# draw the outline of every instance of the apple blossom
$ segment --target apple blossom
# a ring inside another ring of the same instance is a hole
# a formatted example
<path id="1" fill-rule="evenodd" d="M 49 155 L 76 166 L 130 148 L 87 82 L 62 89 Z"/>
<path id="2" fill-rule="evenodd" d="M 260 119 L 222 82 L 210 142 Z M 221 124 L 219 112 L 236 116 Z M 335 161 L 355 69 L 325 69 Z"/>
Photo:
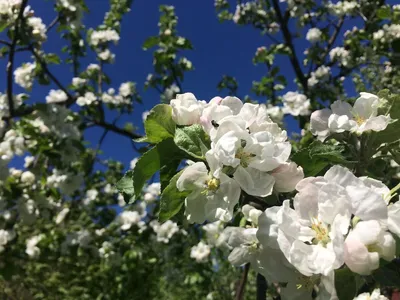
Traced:
<path id="1" fill-rule="evenodd" d="M 204 104 L 196 99 L 196 97 L 191 93 L 186 93 L 184 94 L 177 94 L 176 99 L 172 99 L 170 102 L 172 109 L 172 117 L 176 124 L 181 125 L 190 125 L 199 123 Z"/>
<path id="2" fill-rule="evenodd" d="M 310 114 L 309 108 L 310 106 L 310 100 L 304 95 L 297 92 L 292 92 L 290 91 L 283 95 L 283 112 L 286 114 L 290 114 L 294 116 L 305 116 Z"/>
<path id="3" fill-rule="evenodd" d="M 195 259 L 197 261 L 195 262 L 202 263 L 207 262 L 208 258 L 210 254 L 211 250 L 210 246 L 201 241 L 199 243 L 191 248 L 190 257 Z"/>
<path id="4" fill-rule="evenodd" d="M 345 131 L 349 131 L 357 133 L 359 135 L 366 131 L 381 131 L 386 129 L 387 125 L 392 121 L 389 115 L 378 115 L 378 110 L 380 103 L 379 98 L 372 94 L 362 92 L 353 107 L 348 103 L 338 100 L 331 105 L 331 109 L 325 109 L 314 112 L 311 116 L 311 124 L 310 129 L 313 134 L 318 136 L 319 139 L 323 140 L 331 133 L 341 133 Z"/>
<path id="5" fill-rule="evenodd" d="M 363 275 L 369 275 L 371 272 L 379 267 L 379 259 L 382 258 L 388 261 L 394 260 L 396 248 L 396 243 L 392 235 L 383 229 L 377 220 L 371 220 L 369 221 L 362 221 L 357 223 L 353 230 L 352 229 L 345 240 L 344 249 L 344 261 L 351 271 Z"/>

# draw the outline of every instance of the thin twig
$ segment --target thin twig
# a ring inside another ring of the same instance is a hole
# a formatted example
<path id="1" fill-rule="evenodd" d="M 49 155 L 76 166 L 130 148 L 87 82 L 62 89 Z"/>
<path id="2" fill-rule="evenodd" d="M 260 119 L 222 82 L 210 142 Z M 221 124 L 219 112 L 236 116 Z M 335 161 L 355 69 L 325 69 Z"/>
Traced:
<path id="1" fill-rule="evenodd" d="M 41 66 L 44 71 L 57 86 L 60 89 L 66 94 L 68 98 L 66 102 L 62 103 L 67 105 L 68 106 L 72 105 L 75 101 L 76 99 L 69 92 L 61 83 L 50 71 L 48 68 L 47 64 L 40 56 L 36 51 L 32 45 L 31 44 L 30 49 L 31 53 L 35 56 L 36 60 L 39 62 Z"/>
<path id="2" fill-rule="evenodd" d="M 53 19 L 53 20 L 49 25 L 46 30 L 46 34 L 47 33 L 57 24 L 60 19 L 60 17 L 58 14 L 57 17 Z"/>
<path id="3" fill-rule="evenodd" d="M 102 127 L 111 131 L 127 137 L 134 139 L 142 137 L 141 135 L 134 133 L 124 129 L 120 128 L 113 124 L 108 123 L 104 121 L 97 120 L 93 120 L 94 123 L 98 126 Z"/>
<path id="4" fill-rule="evenodd" d="M 272 0 L 273 7 L 276 13 L 277 19 L 280 24 L 285 41 L 285 43 L 289 48 L 291 52 L 290 59 L 292 65 L 298 79 L 302 86 L 305 93 L 308 91 L 308 87 L 307 80 L 301 68 L 300 64 L 296 55 L 295 49 L 290 31 L 288 25 L 288 10 L 285 14 L 285 16 L 283 16 L 280 8 L 278 0 Z"/>
<path id="5" fill-rule="evenodd" d="M 268 285 L 267 287 L 267 282 L 264 276 L 258 273 L 257 276 L 256 280 L 257 290 L 257 295 L 256 299 L 259 300 L 266 300 L 266 296 Z"/>
<path id="6" fill-rule="evenodd" d="M 9 112 L 10 117 L 12 117 L 14 113 L 13 90 L 13 77 L 12 79 L 14 62 L 15 50 L 19 36 L 19 28 L 22 22 L 23 14 L 25 8 L 27 4 L 28 0 L 23 0 L 20 9 L 17 19 L 15 23 L 15 29 L 14 36 L 12 42 L 10 46 L 9 57 L 8 63 L 6 68 L 7 74 L 7 96 L 8 100 Z"/>
<path id="7" fill-rule="evenodd" d="M 318 64 L 317 65 L 316 69 L 321 66 L 324 62 L 331 49 L 335 42 L 337 38 L 344 23 L 344 17 L 341 17 L 337 25 L 335 26 L 335 30 L 333 34 L 329 40 L 326 48 L 322 56 L 320 63 Z"/>
<path id="8" fill-rule="evenodd" d="M 249 271 L 250 265 L 248 262 L 244 267 L 242 274 L 242 276 L 236 291 L 235 300 L 243 300 L 244 298 L 245 287 L 247 282 L 248 273 Z"/>

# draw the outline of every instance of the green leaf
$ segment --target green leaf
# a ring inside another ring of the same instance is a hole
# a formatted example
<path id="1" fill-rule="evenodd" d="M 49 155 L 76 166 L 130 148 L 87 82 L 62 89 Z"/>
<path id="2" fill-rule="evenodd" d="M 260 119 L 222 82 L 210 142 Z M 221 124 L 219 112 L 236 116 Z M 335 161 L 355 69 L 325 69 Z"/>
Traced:
<path id="1" fill-rule="evenodd" d="M 181 149 L 186 152 L 190 155 L 196 158 L 204 159 L 205 153 L 209 150 L 210 146 L 210 142 L 201 125 L 195 124 L 193 125 L 179 128 L 181 127 L 176 128 L 174 140 L 175 144 Z"/>
<path id="2" fill-rule="evenodd" d="M 161 191 L 163 191 L 165 189 L 176 172 L 181 162 L 181 159 L 177 158 L 179 159 L 173 159 L 165 165 L 160 169 L 160 177 Z"/>
<path id="3" fill-rule="evenodd" d="M 363 283 L 362 277 L 352 272 L 347 268 L 335 270 L 335 285 L 338 299 L 343 300 L 352 300 L 358 293 L 358 291 L 361 287 Z"/>
<path id="4" fill-rule="evenodd" d="M 173 177 L 168 185 L 164 190 L 161 195 L 159 216 L 158 218 L 160 222 L 166 221 L 171 218 L 178 213 L 184 204 L 184 200 L 189 193 L 188 191 L 181 192 L 176 188 L 176 183 L 180 176 L 183 171 L 181 171 Z"/>
<path id="5" fill-rule="evenodd" d="M 147 38 L 145 42 L 144 42 L 142 47 L 144 51 L 145 50 L 149 50 L 148 49 L 153 47 L 157 45 L 159 41 L 159 37 L 157 36 L 152 36 L 148 38 Z"/>
<path id="6" fill-rule="evenodd" d="M 54 53 L 50 53 L 45 56 L 45 61 L 48 63 L 55 64 L 59 64 L 61 63 L 61 59 L 55 54 Z"/>
<path id="7" fill-rule="evenodd" d="M 124 197 L 125 202 L 128 204 L 132 203 L 135 199 L 134 195 L 133 174 L 133 170 L 130 170 L 125 173 L 125 175 L 117 182 L 116 187 L 118 190 Z"/>
<path id="8" fill-rule="evenodd" d="M 172 139 L 166 139 L 155 146 L 141 156 L 137 162 L 134 169 L 133 174 L 133 184 L 136 198 L 140 197 L 144 183 L 148 180 L 158 171 L 164 166 L 169 164 L 173 160 L 180 160 L 184 157 L 184 153 L 175 145 Z"/>
<path id="9" fill-rule="evenodd" d="M 398 262 L 394 261 L 392 262 L 380 267 L 380 268 L 373 272 L 372 276 L 373 276 L 375 280 L 383 286 L 387 286 L 400 288 L 400 270 Z"/>
<path id="10" fill-rule="evenodd" d="M 320 173 L 326 167 L 331 164 L 341 164 L 350 163 L 346 159 L 342 153 L 344 152 L 344 146 L 342 145 L 323 144 L 323 143 L 319 141 L 315 141 L 307 147 L 298 151 L 292 155 L 291 159 L 299 165 L 302 166 L 305 174 L 305 176 L 314 176 Z"/>
<path id="11" fill-rule="evenodd" d="M 147 142 L 157 143 L 161 141 L 174 136 L 176 124 L 172 119 L 172 109 L 169 105 L 165 104 L 159 104 L 152 109 L 149 114 L 144 124 L 145 131 L 147 136 Z"/>
<path id="12" fill-rule="evenodd" d="M 391 8 L 388 6 L 383 6 L 377 10 L 377 14 L 378 18 L 383 19 L 389 19 L 391 15 Z"/>

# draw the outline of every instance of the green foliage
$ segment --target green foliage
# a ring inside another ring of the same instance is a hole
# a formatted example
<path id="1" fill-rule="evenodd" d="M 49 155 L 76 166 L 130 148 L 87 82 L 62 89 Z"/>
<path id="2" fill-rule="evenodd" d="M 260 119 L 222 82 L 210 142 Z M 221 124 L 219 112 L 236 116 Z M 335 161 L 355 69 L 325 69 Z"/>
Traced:
<path id="1" fill-rule="evenodd" d="M 161 195 L 159 216 L 158 218 L 161 223 L 169 219 L 170 219 L 180 211 L 184 203 L 184 200 L 188 194 L 187 191 L 180 192 L 176 187 L 176 183 L 180 176 L 182 171 L 171 178 L 170 182 L 164 190 Z"/>
<path id="2" fill-rule="evenodd" d="M 393 262 L 383 265 L 383 267 L 381 263 L 381 267 L 373 272 L 372 276 L 373 276 L 374 280 L 383 286 L 388 286 L 393 287 L 400 288 L 400 273 L 399 264 L 397 261 L 393 261 Z"/>
<path id="3" fill-rule="evenodd" d="M 135 199 L 134 195 L 135 195 L 134 191 L 133 178 L 133 170 L 128 170 L 125 174 L 117 183 L 116 187 L 119 191 L 123 195 L 125 202 L 129 204 L 132 203 Z"/>
<path id="4" fill-rule="evenodd" d="M 146 135 L 145 139 L 139 140 L 142 142 L 144 141 L 153 143 L 157 143 L 162 141 L 168 138 L 174 137 L 175 129 L 175 123 L 172 119 L 172 109 L 169 105 L 163 104 L 159 104 L 153 108 L 150 112 L 144 124 Z"/>
<path id="5" fill-rule="evenodd" d="M 342 268 L 344 269 L 339 269 L 335 271 L 335 284 L 337 295 L 340 300 L 350 300 L 354 299 L 357 295 L 359 290 L 364 282 L 361 276 L 352 272 L 347 268 Z"/>
<path id="6" fill-rule="evenodd" d="M 194 125 L 176 128 L 176 131 L 174 139 L 175 144 L 182 150 L 186 152 L 190 155 L 196 158 L 201 159 L 205 159 L 205 153 L 209 150 L 210 146 L 210 142 L 208 137 L 204 131 L 201 125 L 195 124 Z"/>
<path id="7" fill-rule="evenodd" d="M 323 143 L 319 141 L 314 141 L 306 148 L 304 148 L 296 152 L 292 155 L 291 159 L 299 165 L 302 166 L 305 174 L 305 176 L 314 176 L 318 174 L 328 166 L 332 164 L 344 164 L 349 162 L 344 155 L 345 149 L 343 145 L 336 145 Z"/>

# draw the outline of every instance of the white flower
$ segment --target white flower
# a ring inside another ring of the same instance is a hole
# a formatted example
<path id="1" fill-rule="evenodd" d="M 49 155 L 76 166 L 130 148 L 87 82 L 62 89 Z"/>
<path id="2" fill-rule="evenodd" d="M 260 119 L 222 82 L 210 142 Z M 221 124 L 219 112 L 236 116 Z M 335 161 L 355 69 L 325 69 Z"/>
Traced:
<path id="1" fill-rule="evenodd" d="M 72 80 L 72 85 L 74 85 L 76 87 L 80 87 L 86 84 L 87 80 L 87 79 L 80 78 L 78 77 L 74 77 Z"/>
<path id="2" fill-rule="evenodd" d="M 321 39 L 322 33 L 318 28 L 312 28 L 308 30 L 306 37 L 307 40 L 313 43 L 317 42 Z"/>
<path id="3" fill-rule="evenodd" d="M 376 289 L 374 290 L 373 290 L 372 294 L 366 292 L 366 293 L 359 294 L 358 296 L 353 299 L 355 300 L 389 300 L 388 298 L 382 295 L 381 296 L 380 289 Z"/>
<path id="4" fill-rule="evenodd" d="M 282 110 L 282 107 L 278 106 L 274 106 L 270 104 L 269 104 L 265 107 L 267 108 L 266 111 L 268 115 L 273 121 L 278 123 L 282 122 L 282 121 L 284 114 Z"/>
<path id="5" fill-rule="evenodd" d="M 34 78 L 34 71 L 36 67 L 36 63 L 25 63 L 20 67 L 14 70 L 14 78 L 16 83 L 22 87 L 28 90 L 30 90 L 32 87 L 33 82 Z"/>
<path id="6" fill-rule="evenodd" d="M 147 202 L 147 203 L 151 203 L 155 201 L 160 194 L 161 190 L 161 186 L 160 183 L 153 183 L 146 187 L 144 197 L 143 195 L 143 200 Z"/>
<path id="7" fill-rule="evenodd" d="M 24 167 L 27 168 L 35 161 L 35 157 L 31 156 L 26 156 L 24 159 Z"/>
<path id="8" fill-rule="evenodd" d="M 121 225 L 121 229 L 125 231 L 130 229 L 132 226 L 133 225 L 138 224 L 141 220 L 142 216 L 136 211 L 123 211 L 118 217 L 118 221 Z"/>
<path id="9" fill-rule="evenodd" d="M 297 164 L 293 162 L 289 162 L 282 164 L 278 167 L 272 171 L 271 175 L 274 176 L 275 180 L 274 190 L 278 192 L 289 192 L 294 190 L 298 182 L 304 178 L 303 168 L 301 166 L 297 166 Z"/>
<path id="10" fill-rule="evenodd" d="M 103 61 L 113 62 L 115 57 L 115 53 L 114 55 L 109 49 L 107 49 L 103 51 L 98 53 L 98 58 Z"/>
<path id="11" fill-rule="evenodd" d="M 257 209 L 250 205 L 247 204 L 242 207 L 242 212 L 244 216 L 247 220 L 248 221 L 252 223 L 256 226 L 258 225 L 258 217 L 263 213 L 262 211 Z"/>
<path id="12" fill-rule="evenodd" d="M 23 172 L 20 179 L 22 183 L 29 185 L 31 185 L 35 183 L 35 179 L 36 179 L 35 175 L 32 172 L 28 171 L 24 171 L 26 172 Z"/>
<path id="13" fill-rule="evenodd" d="M 98 46 L 99 44 L 103 44 L 109 42 L 114 42 L 115 44 L 119 41 L 120 37 L 118 33 L 115 30 L 111 29 L 105 29 L 107 30 L 93 31 L 90 37 L 90 44 L 93 46 Z"/>
<path id="14" fill-rule="evenodd" d="M 57 103 L 66 101 L 68 98 L 67 94 L 64 91 L 60 90 L 55 90 L 51 89 L 48 96 L 46 96 L 46 102 L 49 103 Z"/>
<path id="15" fill-rule="evenodd" d="M 95 189 L 90 189 L 86 191 L 86 194 L 83 200 L 83 204 L 87 206 L 88 205 L 93 201 L 95 201 L 98 195 L 98 191 Z"/>
<path id="16" fill-rule="evenodd" d="M 382 258 L 388 261 L 391 261 L 395 258 L 396 244 L 393 236 L 382 228 L 378 221 L 374 220 L 362 221 L 356 224 L 355 228 L 349 233 L 345 241 L 344 254 L 344 261 L 351 271 L 363 275 L 370 275 L 373 270 L 379 268 L 379 259 Z"/>
<path id="17" fill-rule="evenodd" d="M 209 246 L 201 241 L 195 246 L 194 246 L 191 248 L 190 257 L 195 259 L 197 261 L 195 262 L 202 263 L 207 262 L 208 258 L 208 257 L 210 254 L 211 250 L 210 246 Z"/>
<path id="18" fill-rule="evenodd" d="M 44 41 L 48 38 L 47 37 L 46 31 L 47 33 L 46 27 L 41 18 L 37 17 L 29 17 L 27 20 L 28 25 L 32 28 L 32 35 L 39 41 Z"/>
<path id="19" fill-rule="evenodd" d="M 67 208 L 64 208 L 60 211 L 56 217 L 55 222 L 57 224 L 59 224 L 63 222 L 70 210 L 70 209 L 66 207 Z"/>
<path id="20" fill-rule="evenodd" d="M 84 96 L 79 96 L 76 102 L 79 106 L 82 106 L 91 105 L 91 104 L 96 102 L 97 98 L 94 93 L 90 92 L 86 92 Z"/>
<path id="21" fill-rule="evenodd" d="M 12 231 L 8 230 L 0 229 L 0 253 L 4 251 L 5 249 L 5 247 L 9 241 L 10 241 L 15 237 L 15 233 Z"/>
<path id="22" fill-rule="evenodd" d="M 240 187 L 233 179 L 222 173 L 214 173 L 213 167 L 217 163 L 212 155 L 208 153 L 207 158 L 211 171 L 209 172 L 205 164 L 201 162 L 195 163 L 185 168 L 183 172 L 180 176 L 177 182 L 177 188 L 181 191 L 187 190 L 192 192 L 185 198 L 185 214 L 191 223 L 202 223 L 206 220 L 211 221 L 221 220 L 222 221 L 229 221 L 233 216 L 233 209 L 239 200 L 240 194 Z"/>
<path id="23" fill-rule="evenodd" d="M 359 135 L 366 131 L 383 131 L 391 121 L 390 115 L 378 115 L 378 110 L 380 103 L 378 96 L 368 93 L 360 93 L 361 95 L 356 101 L 353 107 L 349 103 L 338 100 L 331 105 L 331 109 L 325 109 L 314 112 L 311 116 L 311 124 L 310 129 L 313 134 L 318 136 L 319 140 L 323 140 L 331 133 L 340 133 L 346 131 L 356 132 Z"/>
<path id="24" fill-rule="evenodd" d="M 42 234 L 38 235 L 37 235 L 30 238 L 26 241 L 26 248 L 25 253 L 29 255 L 30 257 L 34 258 L 39 256 L 40 254 L 40 249 L 37 245 L 45 236 Z"/>
<path id="25" fill-rule="evenodd" d="M 207 224 L 202 227 L 206 234 L 207 243 L 210 245 L 219 247 L 220 246 L 217 241 L 220 235 L 224 228 L 223 223 L 224 225 L 224 223 L 220 221 L 215 221 L 217 222 L 209 223 Z"/>
<path id="26" fill-rule="evenodd" d="M 126 83 L 122 83 L 119 88 L 119 94 L 124 97 L 128 97 L 132 95 L 134 91 L 134 84 L 130 82 L 124 82 Z"/>
<path id="27" fill-rule="evenodd" d="M 180 93 L 180 88 L 175 84 L 170 85 L 172 86 L 167 87 L 161 97 L 162 102 L 167 103 L 168 103 L 174 98 L 176 94 Z M 150 81 L 153 75 L 151 74 L 150 73 L 147 79 L 149 81 Z"/>
<path id="28" fill-rule="evenodd" d="M 305 116 L 310 114 L 309 108 L 310 106 L 310 100 L 304 95 L 297 92 L 287 92 L 283 97 L 283 112 L 286 114 L 290 114 L 294 116 Z"/>
<path id="29" fill-rule="evenodd" d="M 219 97 L 215 97 L 210 100 L 208 104 L 206 104 L 200 118 L 200 122 L 206 132 L 210 135 L 212 140 L 215 135 L 216 129 L 214 124 L 218 124 L 223 118 L 230 116 L 239 114 L 240 111 L 243 106 L 243 104 L 241 100 L 235 97 L 227 97 L 223 98 Z"/>
<path id="30" fill-rule="evenodd" d="M 335 47 L 337 48 L 333 48 L 329 53 L 331 61 L 338 61 L 340 65 L 344 66 L 348 66 L 350 63 L 350 52 L 342 47 Z"/>
<path id="31" fill-rule="evenodd" d="M 388 206 L 388 229 L 393 233 L 400 237 L 400 201 L 397 201 L 397 202 Z"/>
<path id="32" fill-rule="evenodd" d="M 269 207 L 259 219 L 259 229 L 257 236 L 261 243 L 265 246 L 281 249 L 288 261 L 307 277 L 313 274 L 322 274 L 326 276 L 332 271 L 340 267 L 344 262 L 344 237 L 347 233 L 350 224 L 351 216 L 355 216 L 364 221 L 373 220 L 385 221 L 388 216 L 385 198 L 388 190 L 381 182 L 364 178 L 357 178 L 348 169 L 338 166 L 334 166 L 322 177 L 311 177 L 301 180 L 296 187 L 298 192 L 293 201 L 294 209 L 290 208 L 289 200 L 285 200 L 282 207 Z"/>
<path id="33" fill-rule="evenodd" d="M 154 231 L 157 235 L 157 240 L 158 242 L 169 243 L 169 241 L 175 233 L 179 232 L 179 228 L 177 224 L 173 221 L 169 220 L 164 223 L 160 225 L 157 221 L 153 220 L 155 221 L 150 222 L 150 226 L 152 227 Z"/>
<path id="34" fill-rule="evenodd" d="M 190 125 L 195 124 L 199 122 L 203 107 L 203 104 L 197 100 L 195 96 L 191 93 L 187 93 L 183 94 L 177 94 L 176 99 L 170 100 L 170 104 L 172 108 L 172 117 L 174 121 L 175 121 L 177 125 Z"/>

